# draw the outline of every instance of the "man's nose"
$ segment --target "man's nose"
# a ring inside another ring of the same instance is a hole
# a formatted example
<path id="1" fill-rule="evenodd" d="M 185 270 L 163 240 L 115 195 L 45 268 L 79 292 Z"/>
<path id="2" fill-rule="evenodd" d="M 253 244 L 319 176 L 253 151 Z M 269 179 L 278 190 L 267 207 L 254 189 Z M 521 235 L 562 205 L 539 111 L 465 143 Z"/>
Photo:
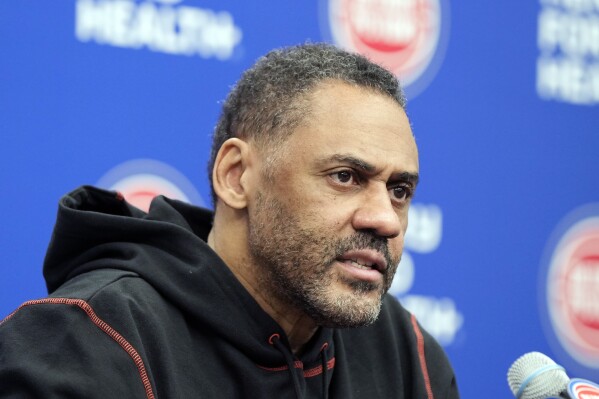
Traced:
<path id="1" fill-rule="evenodd" d="M 370 189 L 364 192 L 359 204 L 353 216 L 352 224 L 355 230 L 369 230 L 374 231 L 377 235 L 387 238 L 394 238 L 402 233 L 402 227 L 405 222 L 401 220 L 397 210 L 392 204 L 387 187 L 383 186 Z"/>

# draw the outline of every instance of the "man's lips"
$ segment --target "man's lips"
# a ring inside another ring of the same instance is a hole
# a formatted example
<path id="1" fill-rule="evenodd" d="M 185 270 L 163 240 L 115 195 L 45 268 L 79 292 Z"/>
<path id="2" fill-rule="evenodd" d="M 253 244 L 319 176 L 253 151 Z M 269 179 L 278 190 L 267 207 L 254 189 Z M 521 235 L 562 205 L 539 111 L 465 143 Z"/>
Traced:
<path id="1" fill-rule="evenodd" d="M 351 250 L 346 252 L 336 259 L 340 262 L 346 263 L 352 266 L 363 269 L 376 270 L 381 273 L 385 272 L 388 266 L 385 257 L 378 251 L 371 249 L 361 249 L 359 250 Z"/>

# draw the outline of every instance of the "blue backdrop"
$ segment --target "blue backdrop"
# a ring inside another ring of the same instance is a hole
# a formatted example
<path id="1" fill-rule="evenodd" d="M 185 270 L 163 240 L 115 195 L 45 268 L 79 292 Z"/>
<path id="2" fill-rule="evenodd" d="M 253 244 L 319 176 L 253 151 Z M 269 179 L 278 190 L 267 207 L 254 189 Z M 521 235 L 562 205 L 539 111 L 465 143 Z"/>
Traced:
<path id="1" fill-rule="evenodd" d="M 327 41 L 363 52 L 388 65 L 407 83 L 408 111 L 420 150 L 422 179 L 412 212 L 405 256 L 393 291 L 443 344 L 455 368 L 463 397 L 510 398 L 505 378 L 507 368 L 521 353 L 540 350 L 565 365 L 570 375 L 599 380 L 599 209 L 591 204 L 599 202 L 599 3 L 591 1 L 548 0 L 495 2 L 435 0 L 324 0 L 317 2 L 245 2 L 201 0 L 54 0 L 0 1 L 0 217 L 0 246 L 3 256 L 0 283 L 0 318 L 26 300 L 45 296 L 41 268 L 60 196 L 81 184 L 99 184 L 143 196 L 142 191 L 163 191 L 201 205 L 209 203 L 209 188 L 205 170 L 211 133 L 222 101 L 243 70 L 272 48 L 312 41 Z"/>

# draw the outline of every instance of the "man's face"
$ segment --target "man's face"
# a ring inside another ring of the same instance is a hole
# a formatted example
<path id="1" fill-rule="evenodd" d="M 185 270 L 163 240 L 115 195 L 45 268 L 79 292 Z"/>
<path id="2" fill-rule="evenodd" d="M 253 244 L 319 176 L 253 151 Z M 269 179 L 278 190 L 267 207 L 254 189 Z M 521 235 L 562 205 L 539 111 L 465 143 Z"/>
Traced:
<path id="1" fill-rule="evenodd" d="M 378 93 L 340 83 L 327 83 L 315 88 L 310 99 L 311 112 L 285 143 L 279 161 L 272 166 L 272 181 L 263 176 L 253 202 L 248 206 L 250 256 L 258 268 L 262 285 L 280 301 L 306 313 L 319 325 L 334 327 L 352 327 L 370 324 L 378 317 L 382 296 L 390 286 L 401 256 L 407 223 L 408 207 L 417 182 L 418 164 L 417 150 L 407 118 L 401 107 L 392 100 Z"/>

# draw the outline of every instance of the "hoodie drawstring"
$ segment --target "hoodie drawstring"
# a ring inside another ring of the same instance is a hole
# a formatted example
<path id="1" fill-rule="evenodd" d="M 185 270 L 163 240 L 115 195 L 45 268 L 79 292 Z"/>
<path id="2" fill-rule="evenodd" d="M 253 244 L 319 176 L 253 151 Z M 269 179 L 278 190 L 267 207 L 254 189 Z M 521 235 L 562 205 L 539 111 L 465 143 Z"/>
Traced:
<path id="1" fill-rule="evenodd" d="M 269 337 L 268 342 L 283 354 L 291 376 L 296 396 L 297 399 L 301 399 L 303 398 L 297 373 L 295 371 L 295 362 L 290 352 L 283 344 L 280 339 L 280 335 L 275 333 Z M 329 361 L 327 352 L 329 345 L 326 341 L 320 349 L 320 353 L 322 368 L 322 399 L 328 399 L 328 363 Z"/>
<path id="2" fill-rule="evenodd" d="M 321 352 L 322 370 L 323 370 L 322 375 L 322 381 L 323 397 L 324 399 L 328 399 L 328 354 L 327 356 L 328 343 L 325 342 L 321 348 Z"/>
<path id="3" fill-rule="evenodd" d="M 298 379 L 297 373 L 295 371 L 295 366 L 294 361 L 289 350 L 281 343 L 279 334 L 274 334 L 269 337 L 269 343 L 279 350 L 283 355 L 287 364 L 293 383 L 297 399 L 302 399 L 303 395 L 301 394 L 300 383 Z"/>

